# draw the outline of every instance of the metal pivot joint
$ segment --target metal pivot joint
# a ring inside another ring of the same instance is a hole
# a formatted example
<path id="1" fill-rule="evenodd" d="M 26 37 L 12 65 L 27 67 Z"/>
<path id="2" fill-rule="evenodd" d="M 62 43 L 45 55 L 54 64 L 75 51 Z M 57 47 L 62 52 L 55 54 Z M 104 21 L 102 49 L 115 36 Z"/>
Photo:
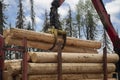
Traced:
<path id="1" fill-rule="evenodd" d="M 66 43 L 66 32 L 64 31 L 53 28 L 52 29 L 48 29 L 48 32 L 54 35 L 54 41 L 53 46 L 48 50 L 53 50 L 55 47 L 57 43 L 58 39 L 58 38 L 60 35 L 63 41 L 63 43 L 61 49 L 64 49 L 64 47 Z"/>

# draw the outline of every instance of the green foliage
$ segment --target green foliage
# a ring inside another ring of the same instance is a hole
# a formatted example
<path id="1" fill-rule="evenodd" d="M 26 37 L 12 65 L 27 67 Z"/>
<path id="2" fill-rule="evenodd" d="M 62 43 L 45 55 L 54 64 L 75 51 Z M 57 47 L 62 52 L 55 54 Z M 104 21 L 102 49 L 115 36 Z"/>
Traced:
<path id="1" fill-rule="evenodd" d="M 3 3 L 3 1 L 4 0 L 0 1 L 0 34 L 3 34 L 3 28 L 5 28 L 5 26 L 7 23 L 6 22 L 7 18 L 5 14 L 4 13 L 4 12 L 7 7 L 7 5 Z"/>
<path id="2" fill-rule="evenodd" d="M 112 50 L 113 52 L 111 45 L 112 47 L 110 39 L 105 30 L 104 28 L 103 32 L 104 31 L 102 36 L 103 38 L 103 39 L 102 43 L 103 41 L 102 46 L 105 47 L 106 45 L 107 51 L 108 53 L 112 53 Z"/>
<path id="3" fill-rule="evenodd" d="M 76 6 L 76 13 L 77 11 L 76 16 L 76 25 L 78 30 L 77 31 L 78 33 L 78 37 L 81 38 L 82 37 L 81 33 L 81 29 L 83 26 L 83 21 L 82 17 L 83 19 L 84 9 L 84 2 L 81 0 L 79 0 L 79 2 Z"/>
<path id="4" fill-rule="evenodd" d="M 45 15 L 44 13 L 45 18 L 42 31 L 45 32 L 47 31 L 50 26 L 50 24 L 48 16 L 47 10 L 45 10 Z"/>
<path id="5" fill-rule="evenodd" d="M 82 33 L 86 38 L 86 39 L 90 40 L 94 40 L 97 34 L 96 35 L 97 32 L 96 31 L 97 23 L 96 25 L 97 22 L 95 21 L 99 21 L 98 18 L 98 16 L 91 2 L 89 1 L 91 0 L 87 0 L 84 2 L 83 0 L 79 0 L 79 2 L 76 6 L 77 13 L 76 16 L 76 23 L 78 24 L 76 24 L 78 28 L 79 38 L 81 38 Z"/>
<path id="6" fill-rule="evenodd" d="M 67 31 L 67 35 L 70 37 L 74 36 L 73 35 L 72 28 L 73 25 L 72 20 L 72 12 L 70 7 L 69 6 L 68 16 L 67 14 L 66 23 L 66 29 L 65 30 Z"/>
<path id="7" fill-rule="evenodd" d="M 26 28 L 24 26 L 26 25 L 24 24 L 25 20 L 24 22 L 25 18 L 23 10 L 22 0 L 19 0 L 18 10 L 19 8 L 17 15 L 17 17 L 16 28 L 20 28 L 21 29 Z"/>

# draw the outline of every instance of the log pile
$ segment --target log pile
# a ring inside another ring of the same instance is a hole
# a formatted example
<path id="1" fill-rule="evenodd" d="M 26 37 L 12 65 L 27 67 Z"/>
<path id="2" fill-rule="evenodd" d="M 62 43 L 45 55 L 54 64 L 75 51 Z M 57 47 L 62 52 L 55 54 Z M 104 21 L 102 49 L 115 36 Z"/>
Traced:
<path id="1" fill-rule="evenodd" d="M 101 46 L 101 43 L 96 41 L 84 40 L 77 39 L 75 38 L 67 37 L 66 45 L 63 51 L 62 56 L 62 80 L 103 80 L 104 76 L 103 71 L 104 73 L 103 62 L 103 54 L 97 54 L 97 48 L 98 50 Z M 53 52 L 29 52 L 28 54 L 27 61 L 28 59 L 27 68 L 28 80 L 57 80 L 57 67 L 58 67 L 57 63 L 58 61 L 57 56 L 58 56 L 56 52 L 57 50 L 57 46 L 51 51 Z M 54 38 L 53 34 L 43 33 L 31 31 L 20 29 L 12 29 L 8 30 L 4 30 L 4 34 L 5 42 L 6 44 L 11 45 L 23 46 L 23 44 L 22 42 L 24 38 L 27 40 L 27 47 L 40 49 L 47 50 L 52 47 L 52 46 L 54 42 Z M 18 80 L 22 80 L 22 68 L 23 68 L 22 64 L 22 60 L 8 60 L 6 61 L 5 62 L 4 70 L 3 74 L 4 80 L 14 80 L 14 79 Z M 117 80 L 113 78 L 112 77 L 112 76 L 116 69 L 115 63 L 118 62 L 119 58 L 117 54 L 108 54 L 107 57 L 107 66 L 108 76 L 108 80 Z M 60 40 L 62 39 L 57 39 Z"/>
<path id="2" fill-rule="evenodd" d="M 3 34 L 5 39 L 5 43 L 10 45 L 12 44 L 20 46 L 24 45 L 22 43 L 23 38 L 26 38 L 27 40 L 27 46 L 29 47 L 36 48 L 40 49 L 47 50 L 51 48 L 54 42 L 54 36 L 53 34 L 43 33 L 26 30 L 20 29 L 13 29 L 15 28 L 8 30 L 4 30 L 4 33 Z M 74 38 L 68 37 L 67 38 L 66 45 L 63 51 L 64 52 L 72 52 L 76 53 L 74 52 L 85 53 L 97 53 L 97 48 L 98 50 L 101 46 L 101 43 L 96 41 L 86 40 L 82 40 Z M 57 51 L 57 47 L 56 46 L 53 50 L 53 51 Z"/>
<path id="3" fill-rule="evenodd" d="M 85 53 L 87 54 L 81 53 L 63 53 L 62 56 L 62 71 L 63 75 L 62 76 L 63 80 L 103 80 L 104 75 L 103 74 L 103 54 L 93 54 Z M 57 80 L 57 53 L 53 52 L 30 52 L 27 54 L 31 54 L 27 57 L 29 57 L 28 64 L 28 80 Z M 16 77 L 16 80 L 21 80 L 22 78 L 21 72 L 22 74 L 21 68 L 22 68 L 21 64 L 22 60 L 13 60 L 11 61 L 5 61 L 5 69 L 4 73 L 5 75 L 4 80 L 12 80 L 14 76 L 15 79 Z M 107 58 L 108 60 L 107 66 L 108 70 L 108 80 L 117 80 L 112 78 L 112 74 L 115 70 L 116 68 L 115 64 L 119 59 L 118 55 L 116 54 L 108 54 Z M 9 78 L 5 77 L 8 76 Z"/>

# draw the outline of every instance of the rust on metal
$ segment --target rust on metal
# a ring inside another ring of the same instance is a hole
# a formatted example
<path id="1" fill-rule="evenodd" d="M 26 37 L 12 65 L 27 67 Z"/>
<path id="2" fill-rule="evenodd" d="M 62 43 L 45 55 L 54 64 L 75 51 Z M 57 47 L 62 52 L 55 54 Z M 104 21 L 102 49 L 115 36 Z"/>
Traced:
<path id="1" fill-rule="evenodd" d="M 0 33 L 0 80 L 3 80 L 3 76 L 4 64 L 4 49 L 3 51 L 4 43 L 4 39 L 2 35 Z"/>
<path id="2" fill-rule="evenodd" d="M 108 74 L 107 67 L 107 51 L 106 47 L 104 47 L 103 52 L 103 58 L 104 62 L 103 66 L 104 74 L 104 80 L 107 80 L 108 77 L 107 72 Z"/>
<path id="3" fill-rule="evenodd" d="M 27 73 L 27 39 L 25 37 L 23 40 L 24 51 L 23 52 L 23 56 L 22 69 L 22 80 L 28 80 Z"/>
<path id="4" fill-rule="evenodd" d="M 62 42 L 59 41 L 58 44 L 58 80 L 62 80 L 62 44 L 63 46 Z"/>

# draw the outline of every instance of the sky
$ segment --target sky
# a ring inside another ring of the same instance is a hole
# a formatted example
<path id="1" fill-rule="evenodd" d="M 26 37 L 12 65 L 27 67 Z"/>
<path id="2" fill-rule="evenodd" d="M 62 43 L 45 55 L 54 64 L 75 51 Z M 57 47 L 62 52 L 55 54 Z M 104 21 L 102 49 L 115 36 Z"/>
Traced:
<path id="1" fill-rule="evenodd" d="M 115 29 L 118 29 L 120 35 L 120 26 L 119 28 L 120 24 L 120 0 L 103 0 L 105 7 L 107 11 L 110 15 L 112 23 Z M 46 9 L 49 12 L 50 11 L 51 3 L 53 0 L 34 0 L 34 6 L 36 17 L 35 16 L 36 26 L 36 30 L 38 31 L 42 29 L 42 25 L 44 20 L 44 14 Z M 5 12 L 6 16 L 8 16 L 7 24 L 8 23 L 10 24 L 11 23 L 13 27 L 15 26 L 16 16 L 17 12 L 18 0 L 4 0 L 5 3 L 9 4 L 9 5 Z M 59 9 L 59 13 L 62 19 L 63 18 L 69 13 L 67 13 L 68 11 L 69 5 L 74 13 L 75 11 L 76 13 L 75 8 L 75 7 L 79 0 L 65 0 L 65 1 Z M 24 11 L 25 13 L 26 18 L 26 22 L 27 22 L 31 21 L 30 16 L 30 4 L 29 0 L 23 0 Z"/>

